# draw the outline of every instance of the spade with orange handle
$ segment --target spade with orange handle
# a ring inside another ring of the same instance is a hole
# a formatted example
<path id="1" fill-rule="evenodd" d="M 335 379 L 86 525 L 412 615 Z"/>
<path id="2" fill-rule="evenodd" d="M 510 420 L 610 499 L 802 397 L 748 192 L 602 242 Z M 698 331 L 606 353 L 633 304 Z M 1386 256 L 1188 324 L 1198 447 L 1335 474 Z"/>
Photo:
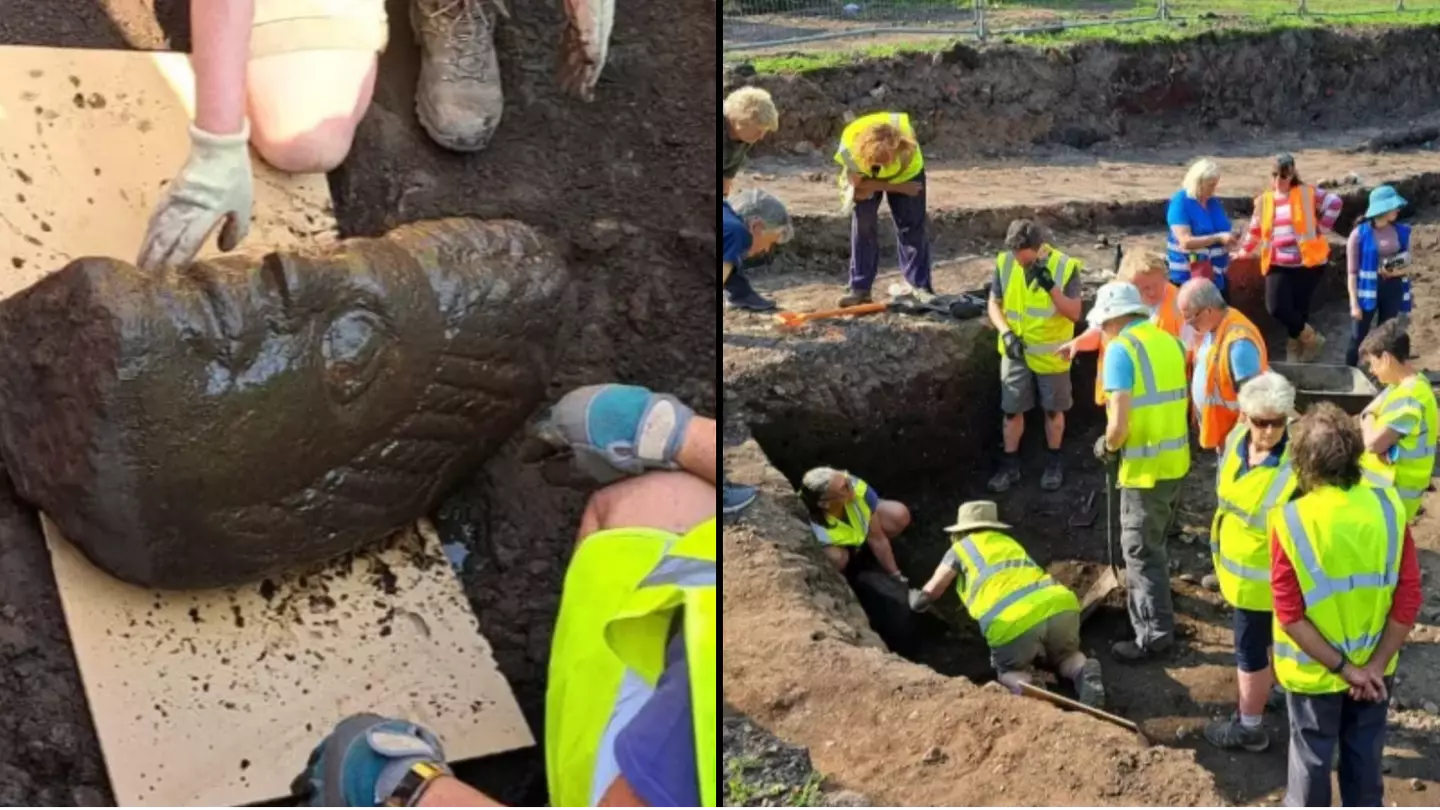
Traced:
<path id="1" fill-rule="evenodd" d="M 813 321 L 850 316 L 856 316 L 882 312 L 887 309 L 887 304 L 879 302 L 805 313 L 788 311 L 778 313 L 775 317 L 781 327 L 788 328 L 794 328 Z"/>

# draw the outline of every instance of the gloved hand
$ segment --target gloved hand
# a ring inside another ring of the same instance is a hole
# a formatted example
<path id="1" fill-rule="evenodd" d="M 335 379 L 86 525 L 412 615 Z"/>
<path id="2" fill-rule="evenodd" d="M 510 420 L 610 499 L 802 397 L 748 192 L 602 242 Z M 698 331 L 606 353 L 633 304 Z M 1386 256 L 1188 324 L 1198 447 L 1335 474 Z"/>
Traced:
<path id="1" fill-rule="evenodd" d="M 644 387 L 616 384 L 583 386 L 567 394 L 531 426 L 531 438 L 547 448 L 549 455 L 558 455 L 569 461 L 570 468 L 588 482 L 604 484 L 651 469 L 677 469 L 675 457 L 681 446 L 687 426 L 695 413 L 673 396 L 654 393 Z M 545 473 L 554 483 L 569 484 L 577 482 L 557 472 L 552 465 Z"/>
<path id="2" fill-rule="evenodd" d="M 1006 356 L 1012 360 L 1019 362 L 1024 360 L 1025 356 L 1025 349 L 1024 344 L 1018 335 L 1012 332 L 1005 332 L 1002 337 L 1004 344 Z"/>
<path id="3" fill-rule="evenodd" d="M 241 132 L 233 135 L 215 135 L 199 129 L 192 124 L 190 128 L 192 147 L 189 159 L 169 187 L 151 217 L 138 260 L 139 266 L 146 271 L 182 267 L 192 261 L 216 226 L 223 222 L 217 243 L 222 251 L 231 251 L 247 236 L 251 220 L 253 184 L 249 147 L 248 121 Z"/>
<path id="4" fill-rule="evenodd" d="M 402 779 L 416 763 L 426 763 L 442 773 L 450 774 L 439 740 L 429 730 L 407 721 L 387 718 L 372 714 L 357 714 L 346 718 L 312 751 L 304 771 L 291 782 L 292 793 L 303 798 L 305 806 L 326 807 L 380 807 L 392 795 Z"/>
<path id="5" fill-rule="evenodd" d="M 1037 260 L 1025 268 L 1025 275 L 1027 280 L 1027 284 L 1036 284 L 1047 293 L 1051 291 L 1055 285 L 1054 281 L 1047 267 L 1041 261 Z"/>
<path id="6" fill-rule="evenodd" d="M 918 589 L 910 589 L 908 598 L 909 606 L 912 611 L 922 613 L 928 611 L 932 603 L 929 597 L 922 591 Z"/>
<path id="7" fill-rule="evenodd" d="M 1096 459 L 1107 465 L 1113 465 L 1118 463 L 1119 456 L 1118 452 L 1108 448 L 1106 442 L 1106 437 L 1102 434 L 1095 443 L 1093 449 L 1094 455 Z"/>

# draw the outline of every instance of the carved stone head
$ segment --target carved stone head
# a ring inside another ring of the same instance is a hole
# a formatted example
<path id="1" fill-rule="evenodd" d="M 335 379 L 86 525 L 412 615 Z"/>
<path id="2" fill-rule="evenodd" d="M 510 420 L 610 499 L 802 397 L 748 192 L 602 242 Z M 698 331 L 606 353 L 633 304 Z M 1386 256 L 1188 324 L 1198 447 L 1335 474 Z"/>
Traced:
<path id="1" fill-rule="evenodd" d="M 129 582 L 164 588 L 210 587 L 251 580 L 275 569 L 321 560 L 382 537 L 427 512 L 454 481 L 495 451 L 542 401 L 568 278 L 561 259 L 531 229 L 517 222 L 452 219 L 404 226 L 379 239 L 353 239 L 318 251 L 202 261 L 177 274 L 150 275 L 115 259 L 82 258 L 0 304 L 0 451 L 22 497 L 39 506 L 99 567 Z"/>

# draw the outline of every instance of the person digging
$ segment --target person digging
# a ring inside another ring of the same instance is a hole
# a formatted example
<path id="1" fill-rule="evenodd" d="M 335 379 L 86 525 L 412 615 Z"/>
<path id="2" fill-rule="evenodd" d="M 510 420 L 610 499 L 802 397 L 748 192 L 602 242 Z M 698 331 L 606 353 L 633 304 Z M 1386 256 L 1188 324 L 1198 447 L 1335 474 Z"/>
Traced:
<path id="1" fill-rule="evenodd" d="M 1101 287 L 1089 316 L 1090 325 L 1100 325 L 1108 339 L 1104 363 L 1104 387 L 1108 398 L 1106 428 L 1094 445 L 1094 454 L 1112 473 L 1120 494 L 1121 549 L 1126 563 L 1127 605 L 1135 638 L 1114 643 L 1112 653 L 1119 661 L 1136 662 L 1161 654 L 1173 645 L 1175 626 L 1166 535 L 1190 461 L 1186 395 L 1186 361 L 1181 342 L 1149 321 L 1151 312 L 1133 284 L 1113 281 Z"/>
<path id="2" fill-rule="evenodd" d="M 884 572 L 908 587 L 908 582 L 896 563 L 891 542 L 912 522 L 909 509 L 898 501 L 881 499 L 875 489 L 859 477 L 828 467 L 817 467 L 806 472 L 802 478 L 799 495 L 809 517 L 811 530 L 833 567 L 847 577 L 855 574 L 873 559 Z"/>
<path id="3" fill-rule="evenodd" d="M 999 332 L 1003 450 L 1002 463 L 987 485 L 991 492 L 1004 492 L 1020 479 L 1019 447 L 1024 431 L 1025 414 L 1034 407 L 1037 393 L 1044 413 L 1047 456 L 1040 483 L 1043 490 L 1057 491 L 1064 481 L 1062 449 L 1066 413 L 1073 404 L 1070 357 L 1059 350 L 1074 338 L 1075 325 L 1081 315 L 1080 262 L 1047 245 L 1040 225 L 1021 218 L 1010 223 L 1005 240 L 1005 250 L 997 255 L 988 302 L 989 319 Z"/>
<path id="4" fill-rule="evenodd" d="M 1016 694 L 1020 694 L 1020 684 L 1033 682 L 1029 670 L 1039 662 L 1051 666 L 1062 677 L 1072 682 L 1081 703 L 1102 709 L 1105 698 L 1100 662 L 1080 652 L 1080 603 L 1074 593 L 1051 578 L 1007 532 L 1012 526 L 999 522 L 997 504 L 985 500 L 963 503 L 958 509 L 956 523 L 945 528 L 952 544 L 925 587 L 909 591 L 910 609 L 924 613 L 954 580 L 962 604 L 981 627 L 999 681 Z"/>

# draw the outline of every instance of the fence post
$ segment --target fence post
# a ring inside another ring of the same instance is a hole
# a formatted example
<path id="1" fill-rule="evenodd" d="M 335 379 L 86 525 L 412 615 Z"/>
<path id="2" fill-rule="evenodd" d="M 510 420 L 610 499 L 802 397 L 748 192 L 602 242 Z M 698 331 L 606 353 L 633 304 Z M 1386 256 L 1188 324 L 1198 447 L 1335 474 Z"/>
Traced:
<path id="1" fill-rule="evenodd" d="M 1403 12 L 1406 10 L 1404 4 L 1404 0 L 1396 0 L 1396 5 L 1395 10 L 1398 12 Z"/>
<path id="2" fill-rule="evenodd" d="M 976 34 L 978 39 L 982 42 L 987 41 L 988 35 L 985 14 L 985 9 L 984 0 L 974 0 L 976 21 Z"/>
<path id="3" fill-rule="evenodd" d="M 1307 7 L 1306 0 L 1298 0 L 1298 4 L 1297 13 L 1300 15 L 1305 15 L 1307 12 Z"/>
<path id="4" fill-rule="evenodd" d="M 1159 0 L 1157 13 L 1158 17 L 1161 21 L 1168 21 L 1170 17 L 1169 12 L 1168 4 L 1167 0 Z"/>

